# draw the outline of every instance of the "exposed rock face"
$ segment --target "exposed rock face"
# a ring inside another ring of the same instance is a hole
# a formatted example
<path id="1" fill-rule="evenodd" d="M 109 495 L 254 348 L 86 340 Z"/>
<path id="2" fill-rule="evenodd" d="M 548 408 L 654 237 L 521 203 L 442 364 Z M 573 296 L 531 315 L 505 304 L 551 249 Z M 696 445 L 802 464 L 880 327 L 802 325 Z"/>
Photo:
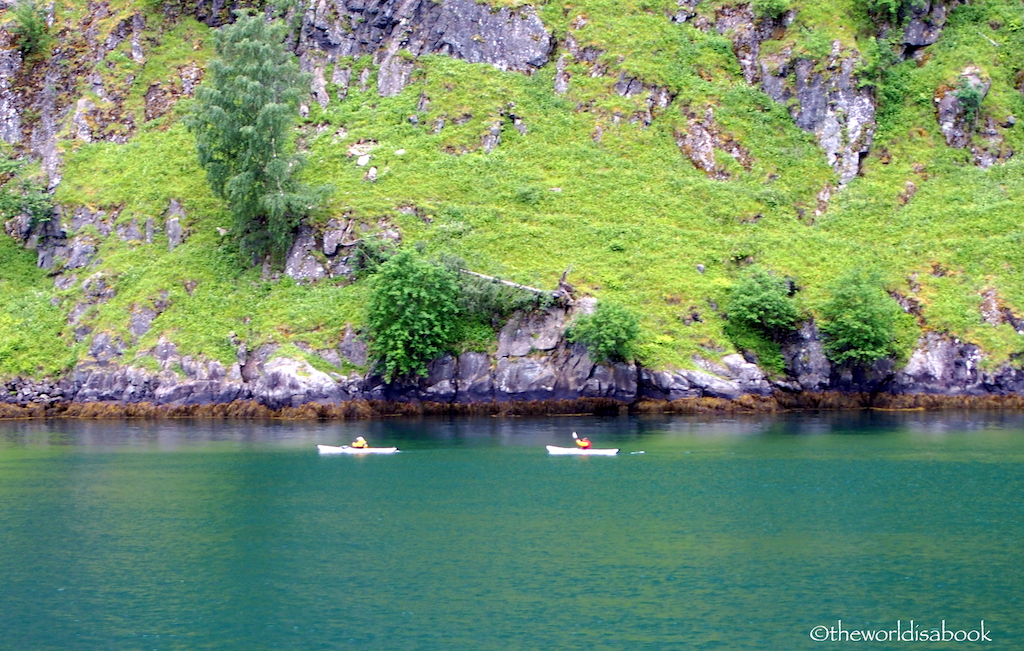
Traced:
<path id="1" fill-rule="evenodd" d="M 367 0 L 322 0 L 311 4 L 304 17 L 300 55 L 309 60 L 318 60 L 310 68 L 314 73 L 314 86 L 318 77 L 314 70 L 323 68 L 323 61 L 335 61 L 340 57 L 356 57 L 371 53 L 379 68 L 377 91 L 382 96 L 396 95 L 407 84 L 413 68 L 410 58 L 428 54 L 443 54 L 475 63 L 487 63 L 501 69 L 528 73 L 546 63 L 552 47 L 551 37 L 531 6 L 513 10 L 506 8 L 497 9 L 471 0 Z"/>
<path id="2" fill-rule="evenodd" d="M 349 325 L 342 340 L 338 346 L 338 351 L 341 357 L 345 358 L 351 364 L 362 367 L 367 366 L 367 344 L 363 339 L 357 336 L 351 326 Z"/>
<path id="3" fill-rule="evenodd" d="M 1007 364 L 990 371 L 981 370 L 982 355 L 978 347 L 937 333 L 927 333 L 902 369 L 895 368 L 891 360 L 881 360 L 869 366 L 857 365 L 832 365 L 825 356 L 819 335 L 813 323 L 808 323 L 782 348 L 790 378 L 773 383 L 780 389 L 787 391 L 807 391 L 882 392 L 892 394 L 980 395 L 1002 395 L 1024 391 L 1024 371 Z"/>
<path id="4" fill-rule="evenodd" d="M 131 333 L 137 337 L 143 336 L 150 330 L 153 321 L 158 315 L 157 311 L 143 307 L 133 310 L 129 324 L 129 329 Z"/>
<path id="5" fill-rule="evenodd" d="M 386 245 L 398 245 L 401 240 L 400 232 L 384 218 L 374 224 L 346 218 L 335 218 L 330 220 L 320 233 L 305 225 L 300 226 L 296 237 L 286 256 L 285 274 L 299 281 L 314 281 L 326 278 L 354 278 L 354 270 L 359 252 L 357 248 L 367 239 L 378 240 Z M 360 154 L 368 158 L 369 154 Z"/>
<path id="6" fill-rule="evenodd" d="M 926 334 L 904 368 L 897 370 L 889 359 L 868 366 L 831 364 L 825 357 L 815 324 L 808 323 L 783 346 L 788 376 L 769 380 L 762 370 L 736 353 L 717 361 L 694 357 L 698 369 L 662 370 L 642 369 L 633 364 L 594 364 L 584 347 L 568 343 L 560 336 L 568 314 L 558 309 L 542 314 L 519 316 L 502 331 L 501 349 L 495 359 L 481 352 L 446 356 L 429 364 L 427 377 L 402 379 L 388 386 L 375 373 L 345 375 L 319 371 L 304 360 L 273 355 L 277 347 L 267 344 L 251 352 L 241 343 L 236 360 L 226 367 L 220 361 L 181 356 L 175 345 L 165 340 L 143 353 L 157 362 L 159 370 L 135 367 L 124 357 L 125 341 L 104 331 L 91 338 L 89 357 L 61 382 L 10 380 L 0 402 L 19 404 L 48 404 L 58 401 L 139 403 L 174 406 L 228 403 L 235 400 L 251 400 L 275 410 L 310 403 L 335 404 L 355 400 L 388 400 L 401 402 L 466 403 L 603 398 L 625 405 L 640 399 L 673 400 L 692 398 L 742 399 L 746 396 L 779 397 L 778 393 L 819 394 L 830 391 L 864 395 L 932 394 L 950 396 L 1010 395 L 1024 393 L 1024 371 L 1007 364 L 992 370 L 982 370 L 982 355 L 976 346 L 934 333 Z M 317 351 L 321 358 L 337 365 L 342 355 L 365 364 L 365 346 L 350 329 L 337 351 Z M 132 335 L 142 336 L 158 314 L 158 309 L 136 308 L 131 324 Z M 102 278 L 85 281 L 98 286 L 86 293 L 102 292 Z"/>
<path id="7" fill-rule="evenodd" d="M 1007 145 L 1005 138 L 996 122 L 992 116 L 986 116 L 982 122 L 983 126 L 978 131 L 978 135 L 975 140 L 975 144 L 971 147 L 974 163 L 983 168 L 987 168 L 994 164 L 1004 162 L 1014 155 L 1013 149 Z"/>
<path id="8" fill-rule="evenodd" d="M 456 402 L 465 403 L 492 401 L 494 396 L 491 372 L 491 360 L 486 354 L 469 352 L 459 356 L 455 377 L 456 389 Z"/>
<path id="9" fill-rule="evenodd" d="M 152 83 L 144 95 L 145 105 L 144 116 L 146 121 L 154 120 L 167 114 L 178 100 L 184 97 L 191 97 L 194 93 L 196 87 L 204 75 L 204 70 L 194 63 L 189 63 L 179 69 L 177 79 L 170 81 L 157 81 Z"/>
<path id="10" fill-rule="evenodd" d="M 901 10 L 901 17 L 905 23 L 903 35 L 904 55 L 911 53 L 916 49 L 936 43 L 946 22 L 949 9 L 948 4 L 941 1 L 923 0 L 920 2 L 903 4 Z M 949 3 L 954 5 L 960 3 L 955 2 Z"/>
<path id="11" fill-rule="evenodd" d="M 316 242 L 311 228 L 306 225 L 302 225 L 294 242 L 287 255 L 284 273 L 296 280 L 303 281 L 314 281 L 324 278 L 327 274 L 322 265 L 317 261 L 312 252 L 316 247 Z"/>
<path id="12" fill-rule="evenodd" d="M 55 187 L 61 180 L 60 168 L 61 156 L 57 140 L 64 116 L 63 107 L 58 107 L 58 84 L 70 82 L 57 70 L 52 67 L 46 73 L 42 87 L 35 99 L 33 106 L 39 113 L 38 122 L 32 126 L 29 141 L 31 152 L 41 160 L 43 170 L 49 180 L 49 187 Z"/>
<path id="13" fill-rule="evenodd" d="M 977 67 L 969 66 L 962 71 L 954 86 L 942 86 L 937 90 L 935 98 L 937 120 L 948 145 L 955 148 L 970 148 L 975 164 L 985 168 L 1008 159 L 1013 155 L 1013 150 L 1005 144 L 1005 139 L 993 116 L 982 116 L 981 106 L 991 86 L 991 79 Z"/>
<path id="14" fill-rule="evenodd" d="M 483 353 L 465 353 L 457 357 L 448 355 L 429 364 L 427 377 L 401 379 L 388 386 L 372 371 L 347 375 L 319 371 L 304 360 L 273 355 L 276 347 L 269 344 L 251 352 L 241 342 L 236 360 L 226 368 L 220 361 L 181 356 L 174 344 L 162 339 L 153 349 L 139 353 L 155 360 L 160 370 L 136 367 L 124 357 L 125 341 L 103 331 L 92 337 L 88 358 L 60 383 L 61 399 L 81 402 L 112 401 L 127 403 L 145 402 L 171 406 L 253 400 L 273 409 L 311 403 L 333 404 L 345 401 L 378 399 L 446 403 L 465 403 L 573 399 L 582 397 L 605 398 L 627 404 L 638 398 L 639 372 L 634 364 L 597 365 L 591 361 L 584 347 L 564 341 L 564 328 L 568 315 L 565 309 L 553 309 L 545 313 L 516 316 L 502 332 L 502 349 L 495 360 Z M 321 358 L 338 365 L 343 357 L 353 364 L 366 365 L 366 344 L 349 328 L 337 351 L 319 351 Z M 135 338 L 147 333 L 165 304 L 134 307 L 129 326 Z M 26 389 L 0 400 L 25 404 L 42 394 Z M 96 277 L 85 282 L 97 286 L 85 293 L 103 292 L 103 278 Z"/>
<path id="15" fill-rule="evenodd" d="M 118 237 L 124 241 L 131 242 L 137 242 L 142 241 L 144 237 L 139 227 L 137 218 L 133 217 L 130 221 L 125 224 L 117 225 L 116 230 Z"/>
<path id="16" fill-rule="evenodd" d="M 991 371 L 984 371 L 980 368 L 981 352 L 976 346 L 930 332 L 922 339 L 905 368 L 897 373 L 893 382 L 892 393 L 917 393 L 951 395 L 982 395 L 989 394 L 1004 395 L 1024 391 L 1024 371 L 1005 365 Z"/>
<path id="17" fill-rule="evenodd" d="M 930 333 L 923 338 L 920 346 L 913 354 L 906 367 L 897 375 L 895 383 L 902 392 L 911 393 L 974 393 L 983 392 L 978 385 L 982 379 L 978 371 L 981 355 L 977 347 L 972 345 L 964 345 L 957 341 L 942 337 L 934 333 Z"/>
<path id="18" fill-rule="evenodd" d="M 840 44 L 837 40 L 823 73 L 815 71 L 815 62 L 807 59 L 790 60 L 791 52 L 761 58 L 762 88 L 774 101 L 785 104 L 792 99 L 797 100 L 789 110 L 798 127 L 815 134 L 831 165 L 839 176 L 841 185 L 845 185 L 859 173 L 861 157 L 868 153 L 875 130 L 875 103 L 870 88 L 859 88 L 854 72 L 860 58 L 856 53 L 842 52 Z"/>
<path id="19" fill-rule="evenodd" d="M 20 52 L 14 48 L 8 48 L 5 43 L 2 50 L 0 48 L 0 139 L 9 144 L 17 144 L 22 140 L 21 125 L 21 120 L 19 112 L 19 96 L 14 87 L 14 79 L 21 66 L 21 59 Z"/>
<path id="20" fill-rule="evenodd" d="M 289 406 L 296 406 L 310 402 L 335 403 L 342 399 L 341 392 L 336 381 L 327 374 L 317 370 L 304 361 L 285 358 L 277 358 L 268 362 L 264 368 L 264 372 L 252 387 L 253 398 L 273 409 Z"/>
<path id="21" fill-rule="evenodd" d="M 980 106 L 991 86 L 991 82 L 978 68 L 971 66 L 962 71 L 955 87 L 943 87 L 938 90 L 936 97 L 937 120 L 948 145 L 957 148 L 964 148 L 970 145 L 973 132 L 979 116 Z"/>
<path id="22" fill-rule="evenodd" d="M 691 110 L 684 109 L 684 114 L 687 118 L 687 125 L 685 129 L 677 130 L 675 134 L 676 141 L 683 154 L 693 162 L 694 166 L 703 171 L 711 178 L 726 180 L 731 177 L 730 171 L 717 162 L 715 154 L 716 150 L 727 154 L 737 161 L 741 167 L 749 172 L 752 162 L 749 151 L 745 148 L 730 134 L 723 132 L 715 122 L 712 108 L 708 107 L 700 117 Z"/>
<path id="23" fill-rule="evenodd" d="M 761 76 L 758 64 L 761 43 L 771 38 L 776 28 L 788 25 L 793 16 L 788 15 L 778 22 L 765 18 L 756 19 L 750 4 L 743 4 L 736 6 L 725 5 L 717 10 L 715 27 L 719 34 L 727 35 L 732 38 L 735 52 L 745 79 L 749 85 L 760 81 Z M 692 9 L 684 4 L 684 0 L 680 0 L 680 9 L 688 9 L 692 12 L 697 3 L 692 3 Z"/>
<path id="24" fill-rule="evenodd" d="M 713 369 L 716 373 L 698 370 L 656 371 L 645 369 L 641 372 L 640 380 L 641 394 L 647 398 L 663 400 L 704 397 L 734 399 L 746 394 L 763 395 L 771 395 L 772 388 L 763 372 L 755 365 L 745 361 L 741 355 L 733 354 L 722 358 L 722 365 L 704 365 Z"/>
<path id="25" fill-rule="evenodd" d="M 665 111 L 675 98 L 675 94 L 663 87 L 644 83 L 638 79 L 629 76 L 621 71 L 619 77 L 613 88 L 620 96 L 629 98 L 638 97 L 643 100 L 643 108 L 628 119 L 632 122 L 640 121 L 645 127 L 649 127 L 655 116 Z"/>
<path id="26" fill-rule="evenodd" d="M 831 365 L 825 354 L 819 331 L 813 321 L 808 321 L 782 346 L 782 352 L 786 362 L 787 370 L 796 383 L 795 390 L 814 391 L 822 391 L 828 389 L 831 375 Z"/>
<path id="27" fill-rule="evenodd" d="M 187 235 L 181 223 L 187 215 L 180 203 L 173 198 L 170 202 L 167 213 L 167 217 L 164 228 L 167 236 L 169 250 L 172 251 L 183 243 Z"/>

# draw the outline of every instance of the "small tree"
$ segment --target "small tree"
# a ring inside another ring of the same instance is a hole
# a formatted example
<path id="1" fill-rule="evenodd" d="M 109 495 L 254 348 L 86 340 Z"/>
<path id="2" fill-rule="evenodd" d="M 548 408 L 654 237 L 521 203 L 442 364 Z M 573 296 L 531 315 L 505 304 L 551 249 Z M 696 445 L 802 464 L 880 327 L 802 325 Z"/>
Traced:
<path id="1" fill-rule="evenodd" d="M 288 249 L 298 222 L 321 200 L 326 189 L 313 190 L 296 182 L 295 178 L 304 163 L 295 153 L 291 130 L 300 97 L 308 91 L 306 75 L 300 74 L 296 58 L 284 45 L 287 27 L 281 22 L 266 22 L 261 16 L 238 15 L 238 20 L 215 34 L 215 59 L 209 64 L 208 81 L 197 92 L 196 101 L 186 124 L 195 135 L 199 161 L 206 170 L 209 184 L 214 193 L 228 202 L 243 253 L 261 255 L 268 252 L 280 260 Z"/>
<path id="2" fill-rule="evenodd" d="M 973 127 L 981 108 L 981 104 L 984 97 L 981 88 L 975 85 L 967 78 L 962 78 L 955 92 L 958 102 L 962 108 L 964 115 L 965 122 L 969 127 Z"/>
<path id="3" fill-rule="evenodd" d="M 848 361 L 867 363 L 895 354 L 894 344 L 899 307 L 884 290 L 877 274 L 854 270 L 840 278 L 832 288 L 832 298 L 821 307 L 822 324 L 821 329 L 825 336 L 825 349 L 829 358 L 837 363 Z"/>
<path id="4" fill-rule="evenodd" d="M 593 314 L 580 317 L 568 331 L 567 338 L 571 342 L 584 344 L 596 362 L 628 360 L 634 356 L 634 341 L 639 334 L 639 323 L 636 316 L 620 305 L 601 302 Z"/>
<path id="5" fill-rule="evenodd" d="M 790 287 L 788 281 L 776 277 L 764 269 L 755 268 L 730 291 L 727 306 L 727 312 L 729 320 L 773 338 L 793 329 L 800 316 L 799 312 L 790 296 Z"/>
<path id="6" fill-rule="evenodd" d="M 18 46 L 21 53 L 26 56 L 42 53 L 49 42 L 49 37 L 46 10 L 37 0 L 18 0 L 11 11 L 15 22 L 12 31 L 18 38 Z"/>
<path id="7" fill-rule="evenodd" d="M 379 267 L 379 271 L 373 278 L 373 290 L 367 309 L 367 324 L 369 332 L 368 354 L 378 363 L 386 381 L 391 382 L 397 377 L 409 374 L 426 375 L 427 363 L 446 353 L 454 343 L 459 331 L 459 285 L 454 273 L 445 267 L 422 260 L 409 251 L 402 251 L 393 256 Z"/>

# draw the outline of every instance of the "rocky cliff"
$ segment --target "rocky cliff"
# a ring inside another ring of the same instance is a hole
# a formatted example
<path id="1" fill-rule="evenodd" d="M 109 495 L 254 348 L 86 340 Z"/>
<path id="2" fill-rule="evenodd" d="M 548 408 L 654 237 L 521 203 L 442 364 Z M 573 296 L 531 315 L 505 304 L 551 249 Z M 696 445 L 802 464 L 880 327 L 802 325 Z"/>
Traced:
<path id="1" fill-rule="evenodd" d="M 830 407 L 919 406 L 919 401 L 901 401 L 899 396 L 992 397 L 1024 395 L 1024 370 L 1007 365 L 985 371 L 978 347 L 938 335 L 927 335 L 901 369 L 886 360 L 870 366 L 832 364 L 825 356 L 815 324 L 807 323 L 785 343 L 786 375 L 771 377 L 738 354 L 727 355 L 717 361 L 695 358 L 698 369 L 653 370 L 632 363 L 594 364 L 583 346 L 566 342 L 563 331 L 571 311 L 558 308 L 539 313 L 517 315 L 500 331 L 498 351 L 492 355 L 470 352 L 435 360 L 424 377 L 387 384 L 377 375 L 318 371 L 308 360 L 279 355 L 276 346 L 268 345 L 251 352 L 240 345 L 236 362 L 229 365 L 180 354 L 173 342 L 162 341 L 145 355 L 156 359 L 156 368 L 138 366 L 123 357 L 124 342 L 102 334 L 93 338 L 88 358 L 63 379 L 39 382 L 18 377 L 5 382 L 0 402 L 27 408 L 84 403 L 142 404 L 169 409 L 250 401 L 272 410 L 318 405 L 338 407 L 357 402 L 430 404 L 437 413 L 446 405 L 498 406 L 504 403 L 538 403 L 537 414 L 556 409 L 558 401 L 580 403 L 582 409 L 632 406 L 650 410 L 646 403 L 669 402 L 662 409 L 686 408 L 697 399 L 720 399 L 710 408 L 747 410 L 826 406 L 820 397 L 836 392 L 857 398 L 853 401 L 831 400 Z M 351 333 L 335 349 L 306 351 L 340 370 L 342 359 L 365 362 L 365 345 Z M 939 400 L 928 405 L 954 404 Z"/>
<path id="2" fill-rule="evenodd" d="M 663 2 L 611 11 L 600 3 L 485 4 L 469 0 L 322 0 L 261 8 L 291 25 L 290 45 L 312 82 L 296 134 L 311 176 L 337 184 L 335 198 L 299 229 L 282 269 L 224 270 L 231 237 L 221 206 L 205 192 L 177 112 L 204 79 L 211 37 L 246 2 L 142 3 L 118 0 L 47 9 L 48 52 L 25 52 L 7 12 L 0 28 L 0 137 L 15 155 L 37 165 L 57 203 L 49 222 L 11 214 L 4 233 L 34 254 L 39 273 L 32 287 L 0 284 L 11 298 L 0 315 L 0 333 L 23 333 L 43 311 L 57 312 L 60 330 L 46 346 L 76 351 L 70 367 L 11 370 L 24 343 L 0 351 L 1 400 L 12 404 L 90 402 L 182 406 L 254 401 L 270 409 L 371 400 L 455 405 L 590 399 L 610 404 L 752 397 L 781 406 L 830 392 L 873 397 L 906 395 L 997 396 L 1021 392 L 1019 305 L 1024 303 L 1018 263 L 1021 169 L 1013 155 L 1021 140 L 1014 113 L 1024 110 L 1019 17 L 1001 0 L 980 9 L 949 0 L 904 5 L 885 18 L 856 12 L 824 22 L 801 1 L 774 15 L 759 15 L 750 3 Z M 492 353 L 468 352 L 434 361 L 427 377 L 386 386 L 371 370 L 359 331 L 366 281 L 356 272 L 367 242 L 391 248 L 418 241 L 425 250 L 473 259 L 485 272 L 548 283 L 572 263 L 581 293 L 624 302 L 644 317 L 641 364 L 595 365 L 585 350 L 564 340 L 565 326 L 588 301 L 496 324 Z M 889 359 L 867 368 L 829 363 L 813 319 L 828 280 L 856 264 L 881 264 L 889 291 L 918 321 L 920 339 L 901 365 Z M 785 371 L 769 374 L 724 334 L 721 301 L 730 283 L 751 262 L 794 277 L 806 296 L 807 323 L 781 347 Z M 279 309 L 280 322 L 260 322 L 249 302 L 257 294 Z M 950 29 L 971 47 L 937 47 Z"/>

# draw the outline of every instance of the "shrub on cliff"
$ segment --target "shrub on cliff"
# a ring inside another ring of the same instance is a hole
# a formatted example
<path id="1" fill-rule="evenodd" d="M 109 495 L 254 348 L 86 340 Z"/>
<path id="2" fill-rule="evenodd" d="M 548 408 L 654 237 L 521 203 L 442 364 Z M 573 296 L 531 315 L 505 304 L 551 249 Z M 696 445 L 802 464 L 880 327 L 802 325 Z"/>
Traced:
<path id="1" fill-rule="evenodd" d="M 790 283 L 784 279 L 775 276 L 765 269 L 755 267 L 731 290 L 726 307 L 729 320 L 773 338 L 792 330 L 799 319 L 800 314 L 790 295 Z"/>
<path id="2" fill-rule="evenodd" d="M 214 194 L 228 201 L 243 254 L 271 254 L 280 261 L 291 243 L 297 223 L 322 199 L 325 189 L 311 189 L 294 180 L 303 165 L 302 159 L 294 153 L 292 127 L 300 97 L 309 92 L 307 76 L 300 73 L 296 57 L 283 45 L 288 27 L 279 22 L 266 22 L 262 16 L 239 15 L 237 22 L 215 33 L 216 58 L 209 64 L 207 82 L 197 90 L 195 105 L 185 124 L 195 134 L 198 156 Z"/>
<path id="3" fill-rule="evenodd" d="M 738 350 L 754 352 L 761 367 L 777 373 L 783 373 L 786 363 L 782 356 L 779 341 L 783 336 L 793 330 L 800 319 L 800 314 L 791 295 L 791 287 L 789 281 L 777 277 L 765 269 L 755 267 L 731 289 L 725 306 L 727 315 L 724 331 Z"/>
<path id="4" fill-rule="evenodd" d="M 787 0 L 752 0 L 751 7 L 755 14 L 760 17 L 766 17 L 774 20 L 779 18 L 785 14 L 789 9 L 789 5 Z"/>
<path id="5" fill-rule="evenodd" d="M 5 221 L 24 214 L 29 216 L 33 224 L 50 220 L 53 210 L 53 200 L 41 178 L 26 172 L 24 161 L 12 159 L 0 160 L 0 221 Z"/>
<path id="6" fill-rule="evenodd" d="M 896 345 L 896 333 L 897 319 L 901 313 L 899 307 L 885 291 L 877 274 L 864 272 L 858 269 L 843 275 L 832 287 L 832 296 L 821 308 L 822 323 L 820 328 L 825 337 L 825 349 L 829 358 L 836 363 L 851 361 L 866 363 L 897 354 Z"/>
<path id="7" fill-rule="evenodd" d="M 50 41 L 47 22 L 47 12 L 44 6 L 36 0 L 19 0 L 12 9 L 14 24 L 11 32 L 18 37 L 18 46 L 21 53 L 26 56 L 30 56 L 43 53 Z"/>
<path id="8" fill-rule="evenodd" d="M 367 309 L 366 322 L 369 333 L 368 351 L 386 381 L 390 382 L 402 375 L 426 375 L 427 363 L 448 351 L 458 336 L 460 294 L 458 280 L 453 272 L 444 266 L 429 262 L 408 251 L 401 251 L 382 264 L 372 280 L 373 290 Z"/>
<path id="9" fill-rule="evenodd" d="M 955 91 L 956 96 L 964 114 L 964 118 L 965 122 L 969 127 L 973 127 L 979 113 L 984 96 L 981 89 L 973 84 L 966 78 L 962 78 Z"/>
<path id="10" fill-rule="evenodd" d="M 639 333 L 639 323 L 637 317 L 621 305 L 601 302 L 593 314 L 580 317 L 567 332 L 567 337 L 570 342 L 584 344 L 592 358 L 598 362 L 631 360 L 634 354 L 634 343 Z"/>

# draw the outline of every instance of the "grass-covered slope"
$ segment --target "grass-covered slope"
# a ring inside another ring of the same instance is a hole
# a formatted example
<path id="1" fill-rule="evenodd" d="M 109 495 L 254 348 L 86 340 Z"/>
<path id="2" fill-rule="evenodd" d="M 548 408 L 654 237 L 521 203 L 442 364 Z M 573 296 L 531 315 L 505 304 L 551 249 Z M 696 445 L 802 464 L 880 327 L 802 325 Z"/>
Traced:
<path id="1" fill-rule="evenodd" d="M 794 1 L 795 20 L 762 45 L 765 52 L 801 52 L 822 66 L 835 39 L 863 54 L 861 82 L 876 86 L 877 133 L 860 175 L 842 189 L 814 135 L 797 128 L 788 110 L 745 81 L 728 35 L 670 21 L 675 0 L 546 2 L 537 11 L 561 45 L 570 31 L 579 47 L 596 47 L 604 74 L 595 76 L 592 62 L 566 61 L 572 76 L 567 93 L 555 94 L 556 58 L 530 76 L 435 55 L 418 59 L 412 83 L 395 97 L 379 98 L 372 76 L 363 92 L 355 82 L 342 101 L 330 84 L 331 103 L 323 110 L 314 102 L 297 135 L 307 157 L 306 179 L 312 184 L 331 183 L 336 192 L 312 218 L 319 225 L 339 216 L 397 225 L 406 244 L 419 243 L 428 255 L 458 254 L 473 270 L 536 286 L 554 287 L 566 267 L 577 290 L 626 305 L 642 317 L 638 356 L 649 367 L 689 367 L 694 354 L 713 356 L 732 351 L 719 309 L 735 279 L 752 260 L 796 281 L 801 309 L 813 315 L 835 278 L 856 267 L 878 270 L 888 287 L 919 306 L 920 326 L 980 344 L 994 364 L 1024 350 L 1024 339 L 1007 323 L 994 325 L 982 319 L 983 294 L 1012 309 L 1024 311 L 1024 162 L 1019 155 L 983 170 L 972 162 L 970 150 L 947 147 L 936 118 L 936 91 L 956 84 L 964 68 L 976 65 L 992 81 L 980 115 L 1000 123 L 1024 114 L 1021 73 L 1024 45 L 1021 5 L 1015 0 L 981 0 L 955 7 L 940 39 L 917 58 L 894 63 L 877 44 L 878 26 L 858 0 Z M 347 324 L 361 325 L 368 292 L 366 281 L 323 280 L 314 284 L 262 279 L 261 269 L 239 264 L 224 206 L 211 195 L 180 117 L 187 101 L 165 116 L 146 123 L 142 102 L 146 87 L 185 64 L 208 61 L 209 28 L 190 19 L 168 19 L 148 6 L 124 6 L 146 11 L 152 51 L 143 65 L 126 56 L 127 42 L 108 56 L 108 74 L 134 75 L 125 104 L 136 116 L 137 131 L 127 144 L 63 140 L 65 167 L 55 198 L 66 206 L 120 207 L 118 220 L 162 223 L 171 198 L 183 203 L 190 237 L 172 252 L 160 234 L 153 245 L 106 238 L 94 267 L 77 270 L 78 283 L 60 292 L 33 264 L 35 257 L 0 237 L 0 374 L 57 374 L 85 352 L 85 343 L 76 344 L 64 316 L 82 298 L 82 280 L 101 273 L 117 291 L 116 298 L 91 307 L 83 322 L 127 336 L 128 313 L 164 297 L 171 303 L 127 355 L 150 348 L 161 335 L 176 342 L 183 352 L 233 360 L 238 338 L 252 348 L 268 341 L 327 347 L 339 340 Z M 709 108 L 719 131 L 748 152 L 745 164 L 719 150 L 715 160 L 728 179 L 713 179 L 681 153 L 677 135 Z M 629 118 L 646 110 L 642 96 L 624 97 L 613 91 L 621 73 L 672 92 L 673 104 L 654 112 L 650 125 Z M 377 181 L 368 182 L 348 147 L 370 140 Z M 1006 148 L 1024 153 L 1024 124 L 1001 130 Z M 500 124 L 501 144 L 485 153 L 480 138 Z M 711 21 L 726 3 L 700 3 L 697 13 Z M 372 66 L 368 57 L 348 64 L 354 70 Z M 830 201 L 819 201 L 825 187 L 832 188 Z"/>

